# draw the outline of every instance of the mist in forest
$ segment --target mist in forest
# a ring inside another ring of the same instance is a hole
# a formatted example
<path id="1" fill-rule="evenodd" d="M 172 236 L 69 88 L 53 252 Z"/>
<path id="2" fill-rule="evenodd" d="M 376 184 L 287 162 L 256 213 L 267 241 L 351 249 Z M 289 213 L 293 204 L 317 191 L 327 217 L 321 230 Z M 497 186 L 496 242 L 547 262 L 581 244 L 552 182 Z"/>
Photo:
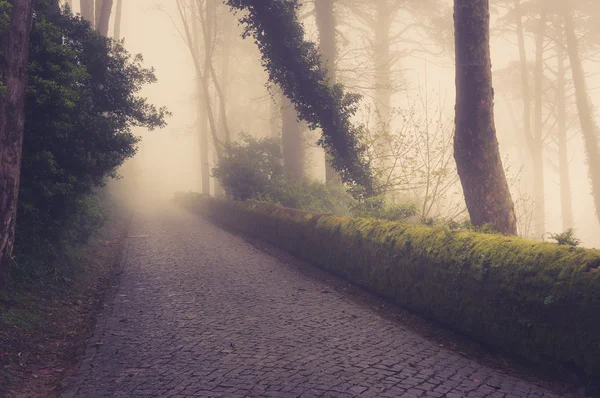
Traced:
<path id="1" fill-rule="evenodd" d="M 252 38 L 244 39 L 236 16 L 218 0 L 124 0 L 120 32 L 130 53 L 142 53 L 147 66 L 155 67 L 158 83 L 146 87 L 143 94 L 154 104 L 167 106 L 173 114 L 164 130 L 135 132 L 143 138 L 137 155 L 124 166 L 124 175 L 134 181 L 144 198 L 169 198 L 178 190 L 217 193 L 222 189 L 207 173 L 217 164 L 213 133 L 235 142 L 244 132 L 254 137 L 284 137 L 283 154 L 287 175 L 299 174 L 323 182 L 327 177 L 324 151 L 315 144 L 320 132 L 310 132 L 304 123 L 297 123 L 294 109 L 275 87 L 266 88 L 268 77 L 261 64 L 261 56 Z M 455 87 L 452 1 L 420 0 L 399 2 L 386 0 L 306 0 L 299 13 L 309 39 L 320 45 L 321 52 L 335 55 L 324 59 L 335 81 L 363 96 L 354 121 L 364 124 L 373 167 L 389 182 L 387 195 L 394 201 L 411 201 L 418 204 L 419 217 L 457 219 L 467 216 L 452 153 L 454 118 Z M 592 119 L 598 126 L 598 115 L 593 105 L 600 103 L 598 65 L 600 6 L 594 1 L 576 1 L 573 26 L 567 26 L 551 7 L 557 1 L 491 0 L 491 42 L 496 129 L 504 166 L 517 214 L 520 235 L 539 240 L 549 232 L 562 232 L 571 227 L 586 247 L 600 247 L 600 226 L 595 209 L 584 137 L 591 132 L 582 131 L 577 97 L 588 95 Z M 573 79 L 572 51 L 578 52 L 585 78 L 585 93 L 577 92 Z M 206 113 L 205 93 L 209 93 L 211 118 Z M 577 41 L 575 50 L 567 31 L 570 27 Z M 205 66 L 208 57 L 214 69 L 214 77 Z M 115 31 L 113 20 L 108 33 Z"/>

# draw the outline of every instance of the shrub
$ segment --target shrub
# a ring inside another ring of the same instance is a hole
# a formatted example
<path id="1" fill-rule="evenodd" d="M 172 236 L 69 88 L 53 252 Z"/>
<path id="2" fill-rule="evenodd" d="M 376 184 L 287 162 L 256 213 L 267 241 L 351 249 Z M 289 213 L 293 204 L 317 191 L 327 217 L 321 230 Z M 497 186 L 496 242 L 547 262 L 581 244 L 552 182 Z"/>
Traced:
<path id="1" fill-rule="evenodd" d="M 17 276 L 25 278 L 44 273 L 43 264 L 61 256 L 61 252 L 71 244 L 84 241 L 102 221 L 102 215 L 92 194 L 109 178 L 117 176 L 117 169 L 125 160 L 135 154 L 138 140 L 131 131 L 132 127 L 139 126 L 151 129 L 163 126 L 168 112 L 164 109 L 157 109 L 138 94 L 145 85 L 156 81 L 153 70 L 142 67 L 142 56 L 131 56 L 122 45 L 97 34 L 87 22 L 66 12 L 56 13 L 53 8 L 56 2 L 45 0 L 34 0 L 34 16 L 30 47 L 29 80 L 26 102 L 25 124 L 16 235 Z"/>
<path id="2" fill-rule="evenodd" d="M 581 244 L 581 240 L 575 237 L 573 229 L 571 228 L 564 232 L 555 234 L 551 233 L 549 235 L 550 238 L 554 240 L 560 245 L 567 245 L 572 247 L 576 247 Z"/>
<path id="3" fill-rule="evenodd" d="M 255 138 L 247 134 L 242 134 L 240 142 L 232 143 L 225 151 L 216 168 L 213 169 L 213 176 L 219 180 L 229 196 L 235 200 L 263 202 L 271 203 L 289 207 L 324 213 L 343 214 L 348 214 L 348 204 L 354 200 L 342 188 L 330 187 L 320 182 L 305 180 L 293 182 L 289 182 L 285 180 L 281 147 L 279 142 L 271 138 Z"/>

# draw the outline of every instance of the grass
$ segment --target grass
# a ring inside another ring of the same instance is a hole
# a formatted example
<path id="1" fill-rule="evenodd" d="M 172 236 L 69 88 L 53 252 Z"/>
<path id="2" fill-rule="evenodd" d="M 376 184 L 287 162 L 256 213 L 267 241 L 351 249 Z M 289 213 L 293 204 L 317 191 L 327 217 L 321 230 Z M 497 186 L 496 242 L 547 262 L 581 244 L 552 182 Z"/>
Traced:
<path id="1" fill-rule="evenodd" d="M 0 391 L 6 392 L 8 396 L 58 396 L 59 384 L 72 370 L 80 357 L 93 330 L 96 314 L 101 311 L 104 293 L 108 287 L 121 254 L 128 226 L 128 215 L 123 209 L 110 212 L 107 222 L 83 245 L 73 249 L 69 257 L 69 280 L 48 277 L 44 279 L 14 287 L 9 293 L 0 293 Z"/>

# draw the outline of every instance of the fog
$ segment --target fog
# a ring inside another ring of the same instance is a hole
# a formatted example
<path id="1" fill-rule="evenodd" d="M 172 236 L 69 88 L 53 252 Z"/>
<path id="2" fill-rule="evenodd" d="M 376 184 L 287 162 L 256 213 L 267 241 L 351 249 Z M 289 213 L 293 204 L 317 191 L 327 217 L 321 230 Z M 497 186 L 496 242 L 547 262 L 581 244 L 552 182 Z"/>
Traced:
<path id="1" fill-rule="evenodd" d="M 121 32 L 130 53 L 143 53 L 145 65 L 155 67 L 158 83 L 145 88 L 143 94 L 154 104 L 167 106 L 173 114 L 165 129 L 150 132 L 141 130 L 135 132 L 143 138 L 136 157 L 125 166 L 128 177 L 135 176 L 135 183 L 146 201 L 152 197 L 169 198 L 177 191 L 201 191 L 200 141 L 197 128 L 200 101 L 195 66 L 185 41 L 184 29 L 177 7 L 177 0 L 124 0 Z M 413 119 L 423 120 L 425 109 L 451 131 L 453 121 L 455 95 L 452 38 L 446 35 L 446 42 L 428 37 L 421 28 L 406 28 L 419 21 L 419 13 L 427 14 L 427 20 L 447 34 L 452 34 L 452 1 L 446 0 L 439 3 L 448 10 L 432 16 L 423 8 L 406 6 L 392 13 L 390 37 L 401 36 L 389 46 L 394 59 L 390 69 L 390 130 L 406 130 L 406 110 L 413 109 Z M 518 74 L 510 75 L 506 70 L 510 65 L 519 63 L 520 57 L 516 34 L 510 30 L 499 31 L 507 8 L 497 7 L 492 15 L 492 31 L 491 46 L 494 75 L 496 128 L 501 151 L 508 173 L 514 200 L 522 212 L 532 211 L 533 166 L 522 127 L 522 100 L 515 95 L 520 83 Z M 228 121 L 233 140 L 242 131 L 256 136 L 271 136 L 275 124 L 272 100 L 265 87 L 267 76 L 260 64 L 260 55 L 251 39 L 240 39 L 241 28 L 233 17 L 219 14 L 219 36 L 226 25 L 229 31 L 231 43 L 215 50 L 215 66 L 226 87 Z M 374 66 L 371 33 L 363 17 L 370 12 L 367 2 L 341 0 L 336 2 L 338 53 L 338 81 L 364 96 L 356 120 L 375 126 L 377 100 L 374 83 L 378 72 Z M 577 118 L 569 126 L 568 154 L 573 204 L 573 225 L 577 236 L 589 247 L 600 247 L 600 226 L 595 213 L 583 140 Z M 551 137 L 544 143 L 545 213 L 545 232 L 563 232 L 560 185 L 556 145 Z M 319 132 L 306 133 L 309 165 L 307 173 L 313 178 L 323 180 L 325 175 L 323 151 L 314 145 Z M 599 79 L 596 73 L 598 58 L 593 48 L 584 55 L 588 92 L 592 104 L 600 104 Z M 302 10 L 308 38 L 318 43 L 319 36 L 313 13 L 313 3 L 307 2 Z M 531 33 L 533 21 L 526 24 L 526 50 L 528 61 L 533 64 L 536 58 L 535 42 Z M 444 200 L 461 204 L 460 184 L 455 184 Z M 521 229 L 523 235 L 538 238 L 531 220 Z M 224 73 L 224 48 L 230 48 L 228 72 Z M 548 63 L 553 65 L 551 45 L 546 41 Z M 544 135 L 553 133 L 552 122 L 548 122 Z M 572 113 L 577 114 L 570 95 L 567 99 Z M 436 205 L 440 212 L 448 211 L 450 205 Z M 547 71 L 544 78 L 553 79 L 552 71 Z M 418 195 L 417 190 L 407 189 L 410 195 Z M 492 0 L 492 4 L 512 3 Z M 210 98 L 217 108 L 217 98 Z M 211 190 L 216 189 L 211 177 Z M 221 14 L 227 9 L 219 5 Z M 360 13 L 355 13 L 352 7 L 360 9 Z M 209 159 L 213 163 L 213 148 Z"/>

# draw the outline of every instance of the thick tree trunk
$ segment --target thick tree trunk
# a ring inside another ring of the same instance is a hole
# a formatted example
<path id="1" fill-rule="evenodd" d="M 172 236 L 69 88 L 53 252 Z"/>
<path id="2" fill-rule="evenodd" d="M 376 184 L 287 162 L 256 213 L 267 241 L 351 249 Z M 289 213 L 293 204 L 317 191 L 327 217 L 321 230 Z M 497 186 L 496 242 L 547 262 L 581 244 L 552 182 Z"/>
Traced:
<path id="1" fill-rule="evenodd" d="M 113 38 L 116 40 L 120 40 L 121 38 L 121 30 L 122 14 L 123 0 L 117 0 L 115 17 L 114 28 Z"/>
<path id="2" fill-rule="evenodd" d="M 535 217 L 535 229 L 536 237 L 542 239 L 546 232 L 545 227 L 545 188 L 544 171 L 543 150 L 544 146 L 543 141 L 543 89 L 544 63 L 544 43 L 546 23 L 546 18 L 545 7 L 543 7 L 536 32 L 536 52 L 535 75 L 535 91 L 534 96 L 535 100 L 534 119 L 534 136 L 532 149 L 532 153 L 534 177 Z"/>
<path id="3" fill-rule="evenodd" d="M 562 43 L 556 44 L 557 60 L 557 115 L 558 137 L 559 165 L 560 180 L 561 200 L 561 212 L 564 232 L 574 227 L 573 220 L 571 186 L 569 171 L 568 150 L 567 125 L 566 104 L 566 72 L 564 62 L 565 55 L 562 47 Z"/>
<path id="4" fill-rule="evenodd" d="M 99 34 L 106 37 L 108 36 L 109 23 L 113 5 L 113 0 L 96 0 L 97 8 L 97 19 L 96 28 Z"/>
<path id="5" fill-rule="evenodd" d="M 284 170 L 286 179 L 292 182 L 301 180 L 304 176 L 304 139 L 301 126 L 298 120 L 294 106 L 288 98 L 282 94 L 282 151 L 284 162 Z"/>
<path id="6" fill-rule="evenodd" d="M 319 34 L 319 41 L 320 51 L 330 80 L 333 85 L 336 81 L 336 66 L 337 52 L 336 29 L 335 6 L 334 0 L 320 0 L 315 2 L 315 15 L 316 23 Z M 325 159 L 326 183 L 336 185 L 341 185 L 341 180 L 338 174 L 331 165 L 331 156 L 326 154 Z"/>
<path id="7" fill-rule="evenodd" d="M 99 19 L 101 14 L 101 10 L 103 5 L 104 0 L 93 0 L 94 2 L 94 26 L 97 27 L 98 25 Z"/>
<path id="8" fill-rule="evenodd" d="M 456 129 L 454 142 L 457 167 L 464 193 L 466 203 L 473 225 L 478 226 L 489 224 L 498 231 L 507 234 L 517 234 L 516 219 L 512 200 L 502 165 L 495 128 L 493 108 L 493 92 L 489 40 L 490 36 L 489 29 L 490 18 L 489 13 L 489 0 L 455 0 L 454 9 L 456 65 Z"/>
<path id="9" fill-rule="evenodd" d="M 566 38 L 576 96 L 576 100 L 586 151 L 593 197 L 598 219 L 600 222 L 600 150 L 598 144 L 597 126 L 592 115 L 592 107 L 588 96 L 587 89 L 583 67 L 579 52 L 579 41 L 575 32 L 571 12 L 567 6 L 564 14 Z"/>
<path id="10" fill-rule="evenodd" d="M 14 244 L 22 149 L 25 118 L 24 114 L 25 98 L 27 83 L 27 66 L 29 54 L 29 39 L 32 22 L 31 0 L 8 0 L 12 7 L 10 11 L 10 22 L 4 31 L 0 32 L 0 75 L 2 79 L 0 87 L 0 288 L 5 289 L 8 285 Z"/>
<path id="11" fill-rule="evenodd" d="M 94 10 L 94 0 L 80 0 L 80 10 L 82 18 L 89 22 L 92 27 L 96 26 L 95 25 Z"/>

